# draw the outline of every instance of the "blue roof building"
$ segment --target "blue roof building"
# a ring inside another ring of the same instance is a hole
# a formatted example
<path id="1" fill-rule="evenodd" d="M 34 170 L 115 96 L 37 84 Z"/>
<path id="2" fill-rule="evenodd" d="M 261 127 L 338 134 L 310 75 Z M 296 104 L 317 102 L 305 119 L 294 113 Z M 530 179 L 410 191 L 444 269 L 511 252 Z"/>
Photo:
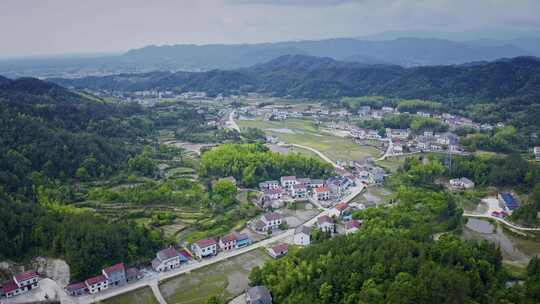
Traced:
<path id="1" fill-rule="evenodd" d="M 515 197 L 510 193 L 508 192 L 502 192 L 498 194 L 498 198 L 499 202 L 502 206 L 502 207 L 506 207 L 507 209 L 512 211 L 513 210 L 519 207 L 519 203 Z"/>

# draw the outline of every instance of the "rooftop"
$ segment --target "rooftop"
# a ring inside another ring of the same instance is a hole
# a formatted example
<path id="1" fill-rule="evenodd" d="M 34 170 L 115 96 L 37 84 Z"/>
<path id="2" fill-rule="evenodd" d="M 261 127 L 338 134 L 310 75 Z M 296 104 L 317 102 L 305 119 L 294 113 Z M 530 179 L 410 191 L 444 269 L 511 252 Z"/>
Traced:
<path id="1" fill-rule="evenodd" d="M 202 248 L 214 245 L 216 244 L 216 241 L 214 239 L 210 238 L 209 239 L 205 239 L 197 241 L 196 244 L 201 248 Z"/>
<path id="2" fill-rule="evenodd" d="M 177 250 L 173 247 L 172 246 L 158 252 L 157 254 L 157 258 L 162 261 L 170 259 L 175 257 L 179 255 L 178 254 Z"/>
<path id="3" fill-rule="evenodd" d="M 319 224 L 329 223 L 333 223 L 332 219 L 327 215 L 322 215 L 324 216 L 320 216 L 317 220 Z"/>
<path id="4" fill-rule="evenodd" d="M 84 282 L 79 282 L 77 283 L 73 283 L 66 286 L 65 289 L 68 291 L 75 291 L 86 288 L 86 286 Z"/>
<path id="5" fill-rule="evenodd" d="M 282 218 L 281 214 L 274 212 L 268 212 L 270 213 L 266 213 L 263 215 L 264 219 L 266 219 L 268 221 L 278 220 Z"/>
<path id="6" fill-rule="evenodd" d="M 25 271 L 27 272 L 22 272 L 15 275 L 14 277 L 16 281 L 20 283 L 20 282 L 28 280 L 34 278 L 38 276 L 36 272 L 34 271 Z"/>
<path id="7" fill-rule="evenodd" d="M 92 285 L 107 281 L 107 279 L 104 275 L 100 275 L 98 276 L 97 276 L 90 278 L 85 281 L 88 285 Z"/>
<path id="8" fill-rule="evenodd" d="M 317 187 L 319 188 L 315 188 L 315 192 L 317 193 L 321 193 L 328 192 L 328 188 L 324 187 Z"/>
<path id="9" fill-rule="evenodd" d="M 125 268 L 124 263 L 119 263 L 114 265 L 103 269 L 104 273 L 109 274 L 120 271 L 125 271 Z"/>
<path id="10" fill-rule="evenodd" d="M 296 180 L 296 176 L 283 176 L 282 175 L 281 180 Z"/>
<path id="11" fill-rule="evenodd" d="M 337 210 L 342 211 L 346 209 L 347 207 L 348 209 L 348 204 L 344 202 L 337 204 L 335 207 Z"/>
<path id="12" fill-rule="evenodd" d="M 8 293 L 13 291 L 19 288 L 19 286 L 15 283 L 16 282 L 12 280 L 8 282 L 3 284 L 2 289 L 3 293 Z"/>
<path id="13" fill-rule="evenodd" d="M 345 224 L 347 230 L 349 230 L 355 228 L 360 228 L 361 224 L 362 224 L 361 221 L 354 219 L 349 221 Z"/>
<path id="14" fill-rule="evenodd" d="M 272 250 L 277 253 L 284 252 L 288 250 L 288 244 L 286 243 L 279 243 L 273 246 L 272 245 Z"/>
<path id="15" fill-rule="evenodd" d="M 311 234 L 311 228 L 303 225 L 299 226 L 295 229 L 295 234 L 302 233 L 309 235 Z"/>

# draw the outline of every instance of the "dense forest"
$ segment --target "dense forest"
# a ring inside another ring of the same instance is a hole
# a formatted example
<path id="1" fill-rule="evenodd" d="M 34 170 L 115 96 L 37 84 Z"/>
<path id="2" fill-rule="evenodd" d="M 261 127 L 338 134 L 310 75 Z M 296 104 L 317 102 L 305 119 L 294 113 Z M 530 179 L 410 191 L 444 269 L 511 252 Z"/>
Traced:
<path id="1" fill-rule="evenodd" d="M 140 153 L 139 140 L 153 132 L 153 124 L 141 107 L 131 104 L 116 104 L 86 97 L 70 92 L 56 85 L 35 79 L 9 80 L 2 78 L 0 82 L 0 210 L 0 258 L 19 260 L 40 255 L 56 256 L 66 259 L 71 268 L 72 279 L 80 279 L 96 273 L 101 267 L 122 261 L 129 263 L 136 263 L 151 256 L 162 244 L 160 237 L 127 221 L 112 223 L 96 215 L 65 204 L 76 199 L 75 188 L 79 180 L 92 180 L 106 177 L 126 165 L 128 161 Z"/>
<path id="2" fill-rule="evenodd" d="M 267 263 L 261 268 L 255 268 L 250 275 L 252 285 L 264 284 L 269 288 L 276 303 L 536 303 L 540 300 L 538 259 L 533 259 L 530 264 L 525 284 L 507 288 L 505 284 L 509 277 L 502 267 L 502 255 L 497 247 L 486 242 L 462 241 L 457 236 L 462 223 L 461 211 L 450 194 L 442 191 L 435 178 L 444 172 L 444 168 L 437 160 L 426 161 L 410 160 L 395 177 L 396 204 L 385 208 L 372 208 L 354 213 L 354 217 L 364 220 L 360 232 L 351 236 L 340 236 L 300 250 L 294 250 L 285 258 Z"/>
<path id="3" fill-rule="evenodd" d="M 278 180 L 281 176 L 294 175 L 300 177 L 321 178 L 330 176 L 334 171 L 331 165 L 321 160 L 296 154 L 283 155 L 278 153 L 269 151 L 267 147 L 261 144 L 243 144 L 239 145 L 229 144 L 225 144 L 205 152 L 202 156 L 199 170 L 202 177 L 213 179 L 222 177 L 233 176 L 243 185 L 249 187 L 255 187 L 260 182 L 267 180 Z"/>

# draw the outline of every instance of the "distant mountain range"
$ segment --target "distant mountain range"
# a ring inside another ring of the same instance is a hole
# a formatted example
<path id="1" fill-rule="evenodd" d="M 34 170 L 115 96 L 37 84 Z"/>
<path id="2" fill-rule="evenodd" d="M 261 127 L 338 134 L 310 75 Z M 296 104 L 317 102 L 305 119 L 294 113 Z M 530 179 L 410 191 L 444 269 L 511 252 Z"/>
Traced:
<path id="1" fill-rule="evenodd" d="M 123 74 L 100 77 L 89 77 L 78 79 L 50 79 L 55 82 L 66 87 L 131 91 L 153 89 L 183 91 L 204 91 L 212 95 L 257 92 L 278 96 L 286 96 L 312 98 L 336 98 L 344 96 L 383 95 L 410 98 L 456 99 L 464 98 L 493 99 L 513 97 L 540 98 L 540 59 L 532 57 L 520 57 L 489 62 L 479 62 L 472 64 L 405 68 L 395 65 L 370 65 L 339 61 L 333 59 L 299 55 L 286 55 L 252 67 L 233 70 L 214 70 L 206 72 L 157 72 L 137 74 Z"/>
<path id="2" fill-rule="evenodd" d="M 132 50 L 116 56 L 106 56 L 91 58 L 76 58 L 31 59 L 4 61 L 0 61 L 0 74 L 10 77 L 27 76 L 52 77 L 73 77 L 89 75 L 113 74 L 127 72 L 172 71 L 205 71 L 215 69 L 225 70 L 246 67 L 265 62 L 284 55 L 299 55 L 327 57 L 337 60 L 371 64 L 392 64 L 406 67 L 436 65 L 446 65 L 480 61 L 490 61 L 502 58 L 510 58 L 520 56 L 540 56 L 540 38 L 526 38 L 503 41 L 486 39 L 467 42 L 428 38 L 400 38 L 389 40 L 365 40 L 344 38 L 335 39 L 254 44 L 149 46 Z"/>

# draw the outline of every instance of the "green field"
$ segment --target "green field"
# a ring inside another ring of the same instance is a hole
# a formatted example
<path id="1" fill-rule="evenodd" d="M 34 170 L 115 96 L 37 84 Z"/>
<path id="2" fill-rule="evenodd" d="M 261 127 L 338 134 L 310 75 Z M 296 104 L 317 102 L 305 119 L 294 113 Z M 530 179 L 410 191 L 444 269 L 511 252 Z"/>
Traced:
<path id="1" fill-rule="evenodd" d="M 411 156 L 397 156 L 393 157 L 387 157 L 386 159 L 379 161 L 377 161 L 377 165 L 378 165 L 384 168 L 392 173 L 396 172 L 399 167 L 403 164 L 406 158 Z"/>
<path id="2" fill-rule="evenodd" d="M 284 121 L 265 121 L 259 118 L 255 120 L 238 120 L 237 122 L 240 128 L 254 127 L 262 129 L 266 133 L 278 137 L 281 141 L 292 144 L 297 144 L 307 146 L 315 149 L 321 152 L 333 160 L 343 160 L 348 161 L 353 160 L 357 160 L 365 156 L 379 157 L 380 153 L 376 148 L 368 146 L 361 146 L 353 142 L 351 139 L 337 136 L 323 131 L 318 130 L 317 126 L 312 120 L 298 119 L 288 119 Z"/>
<path id="3" fill-rule="evenodd" d="M 225 260 L 166 281 L 160 285 L 161 292 L 167 303 L 174 304 L 184 304 L 188 303 L 193 304 L 203 303 L 209 296 L 218 295 L 226 299 L 229 299 L 242 293 L 248 286 L 248 277 L 250 272 L 253 267 L 262 265 L 266 260 L 271 259 L 263 249 L 258 249 L 253 251 Z"/>
<path id="4" fill-rule="evenodd" d="M 100 302 L 98 303 L 111 304 L 158 304 L 157 300 L 154 296 L 152 290 L 148 287 L 144 287 L 128 293 L 126 293 Z"/>

